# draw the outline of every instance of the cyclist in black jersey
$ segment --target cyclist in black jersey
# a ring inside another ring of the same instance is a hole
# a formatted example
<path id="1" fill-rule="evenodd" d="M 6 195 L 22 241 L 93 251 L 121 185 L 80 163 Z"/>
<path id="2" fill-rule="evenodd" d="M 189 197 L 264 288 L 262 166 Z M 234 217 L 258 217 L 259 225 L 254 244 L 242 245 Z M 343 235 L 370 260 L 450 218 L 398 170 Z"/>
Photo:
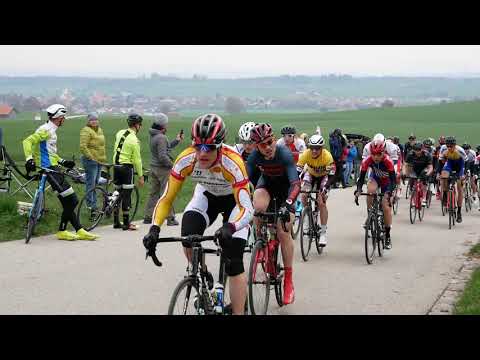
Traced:
<path id="1" fill-rule="evenodd" d="M 282 220 L 286 222 L 286 233 L 280 223 L 277 224 L 277 233 L 281 246 L 285 275 L 283 304 L 291 304 L 294 300 L 294 289 L 292 277 L 292 270 L 294 250 L 294 246 L 290 231 L 293 222 L 295 211 L 295 202 L 300 190 L 300 182 L 292 153 L 287 147 L 276 144 L 276 140 L 273 134 L 272 127 L 268 124 L 257 124 L 251 134 L 251 138 L 257 145 L 257 149 L 252 152 L 247 161 L 247 170 L 250 181 L 254 184 L 255 188 L 253 199 L 253 204 L 256 211 L 280 211 Z M 273 206 L 273 198 L 276 198 L 277 209 Z"/>

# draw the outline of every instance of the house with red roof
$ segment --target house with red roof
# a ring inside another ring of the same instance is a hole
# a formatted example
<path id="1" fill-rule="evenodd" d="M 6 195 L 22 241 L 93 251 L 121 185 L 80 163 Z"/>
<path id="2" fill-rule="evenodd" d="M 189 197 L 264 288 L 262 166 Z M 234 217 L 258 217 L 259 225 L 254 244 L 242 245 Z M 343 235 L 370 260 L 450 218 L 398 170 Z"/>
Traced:
<path id="1" fill-rule="evenodd" d="M 4 104 L 0 104 L 0 119 L 15 119 L 17 114 L 17 110 L 14 108 L 8 105 Z"/>

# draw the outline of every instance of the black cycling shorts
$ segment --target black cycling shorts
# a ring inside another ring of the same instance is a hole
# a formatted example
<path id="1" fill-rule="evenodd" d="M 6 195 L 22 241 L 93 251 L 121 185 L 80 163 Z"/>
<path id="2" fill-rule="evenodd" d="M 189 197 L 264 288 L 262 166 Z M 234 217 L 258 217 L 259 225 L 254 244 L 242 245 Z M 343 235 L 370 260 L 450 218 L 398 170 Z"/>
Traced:
<path id="1" fill-rule="evenodd" d="M 133 165 L 129 164 L 124 164 L 122 165 L 115 165 L 113 171 L 113 182 L 118 190 L 120 188 L 123 189 L 134 189 L 134 170 Z"/>
<path id="2" fill-rule="evenodd" d="M 287 199 L 289 194 L 290 184 L 289 182 L 277 182 L 269 181 L 269 179 L 264 178 L 262 174 L 259 179 L 257 183 L 256 189 L 264 188 L 270 195 L 270 202 L 266 212 L 277 212 L 281 206 Z"/>
<path id="3" fill-rule="evenodd" d="M 65 175 L 57 173 L 47 173 L 47 180 L 50 185 L 55 192 L 60 196 L 64 198 L 74 193 L 73 189 L 66 179 Z M 60 171 L 60 168 L 56 166 L 53 166 L 49 168 L 55 171 Z"/>

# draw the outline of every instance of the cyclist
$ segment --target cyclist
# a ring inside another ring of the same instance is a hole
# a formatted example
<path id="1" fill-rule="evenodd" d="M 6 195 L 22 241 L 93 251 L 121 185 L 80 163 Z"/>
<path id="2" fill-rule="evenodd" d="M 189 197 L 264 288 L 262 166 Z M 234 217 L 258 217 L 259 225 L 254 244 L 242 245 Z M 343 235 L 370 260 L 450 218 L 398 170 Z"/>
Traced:
<path id="1" fill-rule="evenodd" d="M 371 194 L 375 193 L 380 185 L 382 193 L 387 195 L 383 198 L 382 207 L 383 205 L 385 228 L 385 245 L 386 249 L 392 249 L 391 238 L 392 212 L 390 204 L 390 198 L 395 189 L 396 177 L 393 162 L 386 154 L 386 148 L 385 144 L 381 139 L 373 140 L 370 146 L 371 155 L 366 158 L 362 163 L 360 176 L 357 185 L 357 189 L 354 194 L 357 199 L 360 196 L 367 172 L 370 167 L 371 170 L 367 187 L 367 192 Z M 369 195 L 366 202 L 369 209 L 372 206 L 373 200 Z"/>
<path id="2" fill-rule="evenodd" d="M 37 129 L 35 133 L 23 140 L 23 147 L 26 160 L 25 167 L 28 173 L 36 170 L 36 166 L 50 169 L 55 171 L 59 171 L 58 164 L 70 169 L 75 168 L 75 162 L 70 160 L 63 160 L 57 153 L 57 129 L 63 125 L 67 111 L 64 105 L 58 104 L 53 104 L 46 109 L 48 117 L 48 121 Z M 58 194 L 58 198 L 63 208 L 58 232 L 56 233 L 56 237 L 60 240 L 93 240 L 99 236 L 86 231 L 79 222 L 74 211 L 78 203 L 78 198 L 63 174 L 53 173 L 47 173 L 47 180 L 54 191 Z M 77 232 L 75 234 L 66 230 L 69 221 Z"/>
<path id="3" fill-rule="evenodd" d="M 410 176 L 414 175 L 422 182 L 423 192 L 422 202 L 422 206 L 426 206 L 427 183 L 433 172 L 432 157 L 428 151 L 423 147 L 422 143 L 418 142 L 413 145 L 413 151 L 408 154 L 405 163 L 404 171 L 406 176 Z"/>
<path id="4" fill-rule="evenodd" d="M 131 196 L 134 186 L 134 170 L 138 175 L 138 186 L 142 187 L 144 184 L 143 170 L 140 149 L 140 142 L 137 137 L 137 135 L 142 125 L 143 118 L 136 113 L 132 113 L 127 117 L 128 129 L 124 129 L 117 132 L 113 156 L 114 170 L 113 174 L 115 187 L 120 194 L 123 217 L 123 226 L 120 222 L 119 217 L 119 209 L 114 210 L 114 223 L 113 227 L 116 229 L 121 228 L 124 230 L 137 230 L 137 225 L 130 223 L 129 213 L 131 205 Z"/>
<path id="5" fill-rule="evenodd" d="M 379 133 L 374 136 L 373 140 L 364 147 L 363 152 L 362 159 L 364 160 L 371 155 L 371 147 L 373 143 L 383 143 L 385 148 L 386 153 L 390 158 L 392 160 L 397 177 L 397 184 L 400 180 L 400 175 L 402 167 L 402 155 L 399 147 L 392 142 L 394 141 L 386 141 L 383 134 Z"/>
<path id="6" fill-rule="evenodd" d="M 294 244 L 290 232 L 295 212 L 295 202 L 300 190 L 300 182 L 292 152 L 283 145 L 278 145 L 275 139 L 271 125 L 263 123 L 256 125 L 252 131 L 251 138 L 257 144 L 257 148 L 248 159 L 247 168 L 250 180 L 255 186 L 253 201 L 255 210 L 263 212 L 268 211 L 281 212 L 281 219 L 286 224 L 286 233 L 280 223 L 276 224 L 278 238 L 281 244 L 283 262 L 285 274 L 283 304 L 289 304 L 294 302 L 294 289 L 292 277 L 292 270 L 294 251 Z M 275 197 L 277 202 L 275 209 L 273 201 Z M 258 220 L 256 218 L 258 230 Z"/>
<path id="7" fill-rule="evenodd" d="M 306 145 L 304 141 L 300 138 L 296 136 L 296 127 L 288 125 L 281 129 L 282 138 L 277 141 L 278 145 L 283 145 L 289 148 L 293 154 L 295 162 L 297 162 L 301 153 L 303 153 L 306 149 Z"/>
<path id="8" fill-rule="evenodd" d="M 248 226 L 253 216 L 253 211 L 248 184 L 248 178 L 244 163 L 240 155 L 231 147 L 224 143 L 226 132 L 225 124 L 221 117 L 215 114 L 206 114 L 194 120 L 191 133 L 192 145 L 186 149 L 177 157 L 168 181 L 167 189 L 158 201 L 153 214 L 153 224 L 143 241 L 146 248 L 150 249 L 154 240 L 158 239 L 160 228 L 167 216 L 170 209 L 186 178 L 190 177 L 197 184 L 194 191 L 193 197 L 185 209 L 181 226 L 181 236 L 203 235 L 206 228 L 213 224 L 220 213 L 223 213 L 223 225 L 215 233 L 227 259 L 225 270 L 230 279 L 230 297 L 232 301 L 232 310 L 234 314 L 243 314 L 247 291 L 247 279 L 244 271 L 243 254 L 248 234 Z M 183 243 L 184 253 L 189 263 L 191 263 L 192 251 L 190 243 Z M 208 288 L 213 289 L 213 276 L 207 270 Z"/>
<path id="9" fill-rule="evenodd" d="M 404 146 L 404 152 L 403 157 L 405 160 L 407 156 L 412 150 L 413 145 L 416 143 L 416 137 L 413 133 L 409 136 L 407 144 L 406 142 Z"/>
<path id="10" fill-rule="evenodd" d="M 462 148 L 466 151 L 467 158 L 465 164 L 465 172 L 470 174 L 470 182 L 472 190 L 473 199 L 476 204 L 477 194 L 478 196 L 478 191 L 476 183 L 474 176 L 475 164 L 476 158 L 477 156 L 475 151 L 471 149 L 471 145 L 467 143 L 466 143 L 462 145 Z"/>
<path id="11" fill-rule="evenodd" d="M 398 136 L 394 136 L 392 142 L 399 147 L 401 156 L 402 164 L 404 161 L 404 148 L 403 144 L 400 143 L 400 138 Z"/>
<path id="12" fill-rule="evenodd" d="M 235 145 L 235 149 L 241 156 L 245 163 L 247 161 L 248 157 L 255 148 L 255 144 L 251 140 L 251 136 L 250 138 L 251 131 L 255 126 L 255 122 L 247 122 L 242 125 L 239 130 L 238 135 L 241 143 Z"/>
<path id="13" fill-rule="evenodd" d="M 319 221 L 321 225 L 320 232 L 320 238 L 319 243 L 323 248 L 327 243 L 327 233 L 328 211 L 326 203 L 329 188 L 335 180 L 334 176 L 335 172 L 335 164 L 332 155 L 328 150 L 324 148 L 325 144 L 324 138 L 320 135 L 316 134 L 310 137 L 308 144 L 308 149 L 301 155 L 297 164 L 297 172 L 302 172 L 306 164 L 307 170 L 303 178 L 302 189 L 304 191 L 318 190 L 322 192 L 318 197 L 319 217 Z M 301 194 L 302 202 L 305 207 L 307 199 L 307 194 Z"/>
<path id="14" fill-rule="evenodd" d="M 440 136 L 438 140 L 439 145 L 436 146 L 433 155 L 433 163 L 436 174 L 436 189 L 437 187 L 436 196 L 436 200 L 440 200 L 441 196 L 440 195 L 440 176 L 441 168 L 443 168 L 444 162 L 444 160 L 440 167 L 440 161 L 439 156 L 441 147 L 446 144 L 445 143 L 445 136 Z"/>
<path id="15" fill-rule="evenodd" d="M 458 146 L 454 137 L 446 137 L 446 145 L 443 145 L 440 150 L 439 159 L 439 168 L 445 159 L 445 164 L 438 170 L 441 171 L 441 186 L 443 193 L 443 203 L 446 203 L 448 187 L 448 179 L 451 172 L 456 171 L 458 176 L 457 185 L 458 197 L 457 222 L 462 223 L 462 217 L 461 210 L 463 202 L 463 183 L 466 154 L 462 147 Z"/>

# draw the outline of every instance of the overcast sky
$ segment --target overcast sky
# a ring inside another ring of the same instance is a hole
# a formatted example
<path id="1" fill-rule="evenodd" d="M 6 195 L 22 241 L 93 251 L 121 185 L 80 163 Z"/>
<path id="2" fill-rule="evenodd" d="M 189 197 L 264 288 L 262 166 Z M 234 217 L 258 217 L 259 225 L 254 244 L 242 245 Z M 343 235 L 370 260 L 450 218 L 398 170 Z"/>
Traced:
<path id="1" fill-rule="evenodd" d="M 319 75 L 331 73 L 350 74 L 354 76 L 374 75 L 417 76 L 445 75 L 450 76 L 471 74 L 480 75 L 480 46 L 476 45 L 296 45 L 161 45 L 140 46 L 96 45 L 91 46 L 77 45 L 60 46 L 42 45 L 0 45 L 0 75 L 47 75 L 82 76 L 134 77 L 155 72 L 165 75 L 172 74 L 183 77 L 189 77 L 195 74 L 207 75 L 212 78 L 226 77 L 230 78 L 255 76 L 296 75 Z"/>

